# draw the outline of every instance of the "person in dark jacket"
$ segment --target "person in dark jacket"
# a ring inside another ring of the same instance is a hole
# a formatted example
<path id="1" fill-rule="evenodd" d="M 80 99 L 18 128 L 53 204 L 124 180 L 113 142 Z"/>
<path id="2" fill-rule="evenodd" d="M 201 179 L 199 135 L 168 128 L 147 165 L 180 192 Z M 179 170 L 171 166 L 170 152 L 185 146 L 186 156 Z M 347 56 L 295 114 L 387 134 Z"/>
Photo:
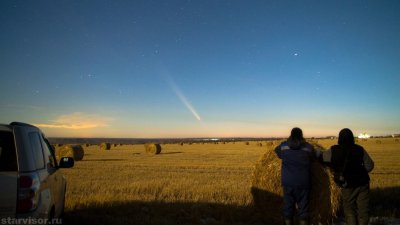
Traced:
<path id="1" fill-rule="evenodd" d="M 311 178 L 310 174 L 311 164 L 315 156 L 314 149 L 312 145 L 306 142 L 301 129 L 296 127 L 291 130 L 291 134 L 287 141 L 283 142 L 275 148 L 275 152 L 282 161 L 282 174 L 281 174 L 283 190 L 283 212 L 284 220 L 286 225 L 292 225 L 295 214 L 296 204 L 298 210 L 297 215 L 299 219 L 300 225 L 305 225 L 309 224 L 309 197 L 311 186 Z"/>
<path id="2" fill-rule="evenodd" d="M 351 130 L 347 128 L 341 130 L 339 134 L 338 145 L 334 145 L 327 151 L 322 152 L 322 161 L 330 167 L 337 174 L 342 174 L 346 185 L 341 185 L 341 190 L 343 202 L 343 206 L 346 223 L 348 225 L 367 225 L 369 221 L 369 203 L 370 193 L 369 184 L 370 178 L 368 174 L 374 167 L 374 163 L 363 147 L 356 144 L 355 145 L 354 136 Z"/>

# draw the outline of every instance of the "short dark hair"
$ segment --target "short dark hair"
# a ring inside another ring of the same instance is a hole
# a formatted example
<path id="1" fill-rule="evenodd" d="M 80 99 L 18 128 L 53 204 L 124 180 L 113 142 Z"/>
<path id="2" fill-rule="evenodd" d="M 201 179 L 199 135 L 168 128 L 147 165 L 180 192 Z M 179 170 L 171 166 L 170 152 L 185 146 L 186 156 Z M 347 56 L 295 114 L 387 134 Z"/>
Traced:
<path id="1" fill-rule="evenodd" d="M 348 128 L 343 128 L 339 133 L 338 144 L 341 145 L 354 145 L 355 143 L 353 132 Z"/>

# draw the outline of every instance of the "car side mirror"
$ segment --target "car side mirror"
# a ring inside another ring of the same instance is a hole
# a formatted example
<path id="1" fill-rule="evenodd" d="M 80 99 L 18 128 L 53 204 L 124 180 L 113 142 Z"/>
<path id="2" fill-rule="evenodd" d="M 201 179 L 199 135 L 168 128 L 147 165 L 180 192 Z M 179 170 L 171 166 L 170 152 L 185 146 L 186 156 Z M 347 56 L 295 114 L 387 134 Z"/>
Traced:
<path id="1" fill-rule="evenodd" d="M 71 157 L 63 157 L 60 159 L 59 168 L 70 168 L 74 166 L 74 159 Z"/>

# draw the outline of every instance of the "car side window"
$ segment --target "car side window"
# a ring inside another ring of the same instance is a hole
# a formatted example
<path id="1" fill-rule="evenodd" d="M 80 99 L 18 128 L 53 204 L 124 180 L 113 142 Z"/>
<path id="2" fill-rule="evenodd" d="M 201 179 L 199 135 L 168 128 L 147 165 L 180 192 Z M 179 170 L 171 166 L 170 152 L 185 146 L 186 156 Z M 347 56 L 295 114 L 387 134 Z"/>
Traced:
<path id="1" fill-rule="evenodd" d="M 14 142 L 14 137 L 12 132 L 5 131 L 1 131 L 0 134 L 0 171 L 17 171 L 17 165 L 16 150 Z"/>
<path id="2" fill-rule="evenodd" d="M 42 146 L 40 137 L 38 133 L 36 132 L 30 132 L 28 135 L 31 144 L 32 150 L 32 151 L 36 167 L 36 169 L 43 169 L 45 166 L 44 162 Z"/>
<path id="3" fill-rule="evenodd" d="M 51 146 L 45 137 L 41 136 L 41 138 L 45 159 L 46 164 L 53 168 L 56 168 L 57 166 L 56 160 L 55 159 L 54 152 Z"/>

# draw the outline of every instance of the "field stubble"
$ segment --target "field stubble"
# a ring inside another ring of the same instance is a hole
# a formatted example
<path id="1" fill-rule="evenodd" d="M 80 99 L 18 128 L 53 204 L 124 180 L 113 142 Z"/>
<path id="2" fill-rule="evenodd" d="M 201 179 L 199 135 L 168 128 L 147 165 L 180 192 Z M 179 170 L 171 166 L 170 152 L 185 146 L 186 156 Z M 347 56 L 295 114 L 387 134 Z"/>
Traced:
<path id="1" fill-rule="evenodd" d="M 85 156 L 83 161 L 76 162 L 74 169 L 63 169 L 68 181 L 65 210 L 65 223 L 70 224 L 186 224 L 261 224 L 267 222 L 262 220 L 262 216 L 252 207 L 251 184 L 251 177 L 255 163 L 265 152 L 269 147 L 260 147 L 255 141 L 248 144 L 238 142 L 222 144 L 194 144 L 190 145 L 170 144 L 162 145 L 162 152 L 158 155 L 151 155 L 145 154 L 143 145 L 126 145 L 114 147 L 108 151 L 103 151 L 97 146 L 85 147 Z M 400 144 L 391 139 L 382 139 L 382 143 L 378 144 L 371 140 L 358 143 L 365 147 L 375 162 L 375 170 L 371 173 L 372 205 L 372 214 L 382 216 L 400 216 L 399 206 L 400 198 Z M 318 140 L 318 144 L 327 148 L 337 140 Z"/>

